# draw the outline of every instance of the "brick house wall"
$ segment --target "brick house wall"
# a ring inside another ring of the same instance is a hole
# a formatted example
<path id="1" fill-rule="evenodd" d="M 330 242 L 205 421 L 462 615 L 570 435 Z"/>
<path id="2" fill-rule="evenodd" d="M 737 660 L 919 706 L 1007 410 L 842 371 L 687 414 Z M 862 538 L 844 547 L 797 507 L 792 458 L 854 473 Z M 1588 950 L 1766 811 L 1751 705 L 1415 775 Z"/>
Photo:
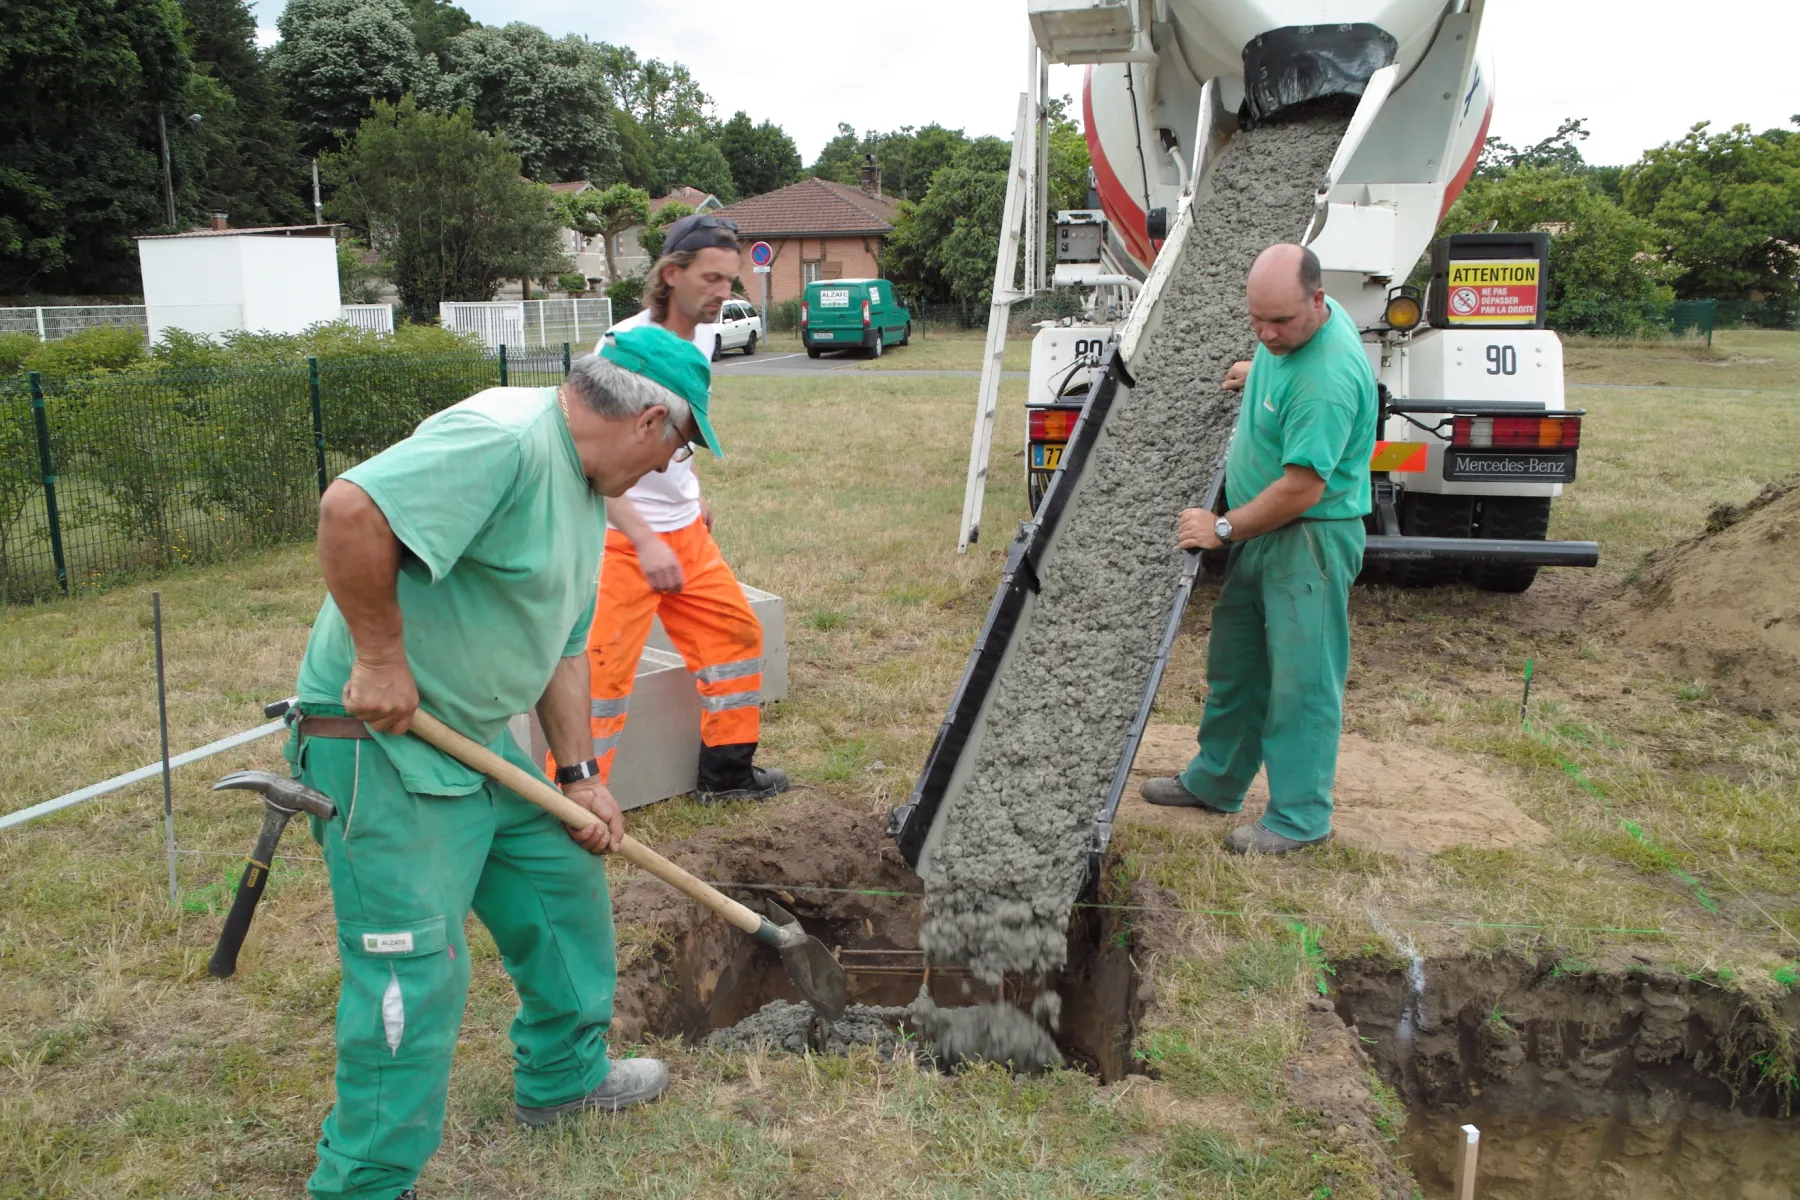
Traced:
<path id="1" fill-rule="evenodd" d="M 767 236 L 749 239 L 767 241 L 775 252 L 769 276 L 771 304 L 801 299 L 806 278 L 880 278 L 879 259 L 880 241 L 878 237 L 846 236 Z M 741 277 L 749 298 L 755 303 L 762 303 L 761 280 L 753 271 L 746 250 Z"/>

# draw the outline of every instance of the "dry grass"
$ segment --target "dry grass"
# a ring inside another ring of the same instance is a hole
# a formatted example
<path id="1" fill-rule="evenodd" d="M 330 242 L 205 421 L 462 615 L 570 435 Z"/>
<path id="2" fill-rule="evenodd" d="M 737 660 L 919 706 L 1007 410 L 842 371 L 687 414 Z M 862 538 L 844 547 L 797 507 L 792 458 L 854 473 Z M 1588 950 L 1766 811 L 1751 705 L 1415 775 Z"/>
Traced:
<path id="1" fill-rule="evenodd" d="M 546 1136 L 512 1127 L 505 1027 L 515 1003 L 489 938 L 472 928 L 474 981 L 454 1078 L 447 1142 L 421 1184 L 433 1196 L 1249 1196 L 1370 1196 L 1365 1164 L 1285 1108 L 1278 1072 L 1300 1037 L 1294 1014 L 1319 970 L 1290 922 L 1313 927 L 1332 956 L 1386 948 L 1366 916 L 1372 908 L 1433 953 L 1521 946 L 1594 961 L 1631 952 L 1760 981 L 1791 952 L 1773 922 L 1800 933 L 1800 755 L 1792 728 L 1710 707 L 1702 694 L 1583 634 L 1572 618 L 1659 540 L 1697 529 L 1706 508 L 1798 467 L 1792 400 L 1644 388 L 1580 393 L 1591 414 L 1581 478 L 1557 509 L 1557 534 L 1599 537 L 1608 563 L 1601 573 L 1550 578 L 1524 597 L 1358 590 L 1350 725 L 1372 739 L 1421 740 L 1506 775 L 1523 807 L 1556 833 L 1544 849 L 1399 859 L 1337 847 L 1285 861 L 1247 863 L 1221 854 L 1214 831 L 1120 829 L 1121 868 L 1173 888 L 1184 907 L 1245 914 L 1193 917 L 1151 969 L 1161 996 L 1138 1047 L 1164 1079 L 1102 1089 L 1073 1073 L 1020 1084 L 990 1070 L 944 1079 L 899 1063 L 713 1055 L 666 1045 L 678 1086 L 661 1106 Z M 331 1022 L 337 979 L 324 874 L 303 834 L 291 835 L 236 981 L 205 977 L 222 889 L 256 826 L 250 801 L 204 788 L 227 768 L 280 762 L 270 741 L 176 773 L 183 858 L 183 908 L 167 904 L 156 787 L 141 786 L 0 836 L 7 905 L 0 917 L 0 1196 L 294 1195 L 331 1093 Z M 702 468 L 720 512 L 719 537 L 742 576 L 787 598 L 793 698 L 769 714 L 768 755 L 810 788 L 872 812 L 902 796 L 930 741 L 991 595 L 1007 533 L 1024 509 L 1016 459 L 998 459 L 983 545 L 966 559 L 953 554 L 972 394 L 969 383 L 846 371 L 823 378 L 725 379 L 719 409 L 730 458 Z M 154 758 L 156 731 L 146 586 L 0 616 L 0 808 L 15 808 Z M 181 749 L 258 722 L 260 701 L 287 694 L 320 590 L 304 547 L 164 579 L 173 741 Z M 1196 603 L 1160 701 L 1170 720 L 1197 716 L 1206 604 Z M 632 816 L 633 830 L 654 843 L 757 815 L 672 802 Z M 1531 730 L 1517 724 L 1519 673 L 1527 656 L 1537 661 Z M 1020 383 L 1007 381 L 1000 446 L 1018 444 Z M 1636 351 L 1594 350 L 1605 379 L 1637 370 Z M 1697 877 L 1720 911 L 1705 909 L 1670 867 Z M 1756 344 L 1759 357 L 1791 358 L 1798 341 Z M 1533 932 L 1445 924 L 1445 920 L 1544 925 Z M 1685 931 L 1661 936 L 1606 934 L 1599 927 Z"/>

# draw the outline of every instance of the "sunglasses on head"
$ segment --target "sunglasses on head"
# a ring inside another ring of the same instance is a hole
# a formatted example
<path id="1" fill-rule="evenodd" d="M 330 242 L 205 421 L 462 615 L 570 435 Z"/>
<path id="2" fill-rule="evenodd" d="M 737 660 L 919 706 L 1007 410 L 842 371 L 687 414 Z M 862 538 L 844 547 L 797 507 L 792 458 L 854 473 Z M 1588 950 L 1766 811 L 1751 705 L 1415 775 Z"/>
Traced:
<path id="1" fill-rule="evenodd" d="M 725 230 L 735 239 L 739 228 L 734 219 L 703 215 L 693 219 L 693 223 L 676 238 L 664 247 L 664 254 L 679 252 L 690 247 L 690 243 L 701 242 L 695 248 L 706 248 L 718 245 L 715 233 L 719 230 Z"/>

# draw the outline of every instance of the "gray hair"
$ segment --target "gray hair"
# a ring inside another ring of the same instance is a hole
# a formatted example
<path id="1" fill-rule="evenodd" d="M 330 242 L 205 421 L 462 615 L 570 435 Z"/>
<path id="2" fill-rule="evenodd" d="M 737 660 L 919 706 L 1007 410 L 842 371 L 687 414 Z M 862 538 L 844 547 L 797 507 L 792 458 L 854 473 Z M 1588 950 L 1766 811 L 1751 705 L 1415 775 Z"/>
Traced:
<path id="1" fill-rule="evenodd" d="M 654 406 L 665 406 L 678 439 L 691 421 L 690 406 L 684 398 L 651 379 L 628 370 L 596 354 L 588 354 L 572 360 L 567 382 L 574 394 L 593 412 L 607 419 L 631 419 Z"/>

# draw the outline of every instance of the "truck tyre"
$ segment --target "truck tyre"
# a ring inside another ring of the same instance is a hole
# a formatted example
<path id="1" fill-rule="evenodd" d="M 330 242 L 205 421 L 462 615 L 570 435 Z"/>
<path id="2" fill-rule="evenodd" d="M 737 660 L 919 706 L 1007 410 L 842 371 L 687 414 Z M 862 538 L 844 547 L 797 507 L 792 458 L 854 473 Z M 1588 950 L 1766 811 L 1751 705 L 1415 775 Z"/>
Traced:
<path id="1" fill-rule="evenodd" d="M 744 356 L 750 356 L 755 354 L 757 346 L 757 334 L 752 330 L 743 349 Z"/>
<path id="2" fill-rule="evenodd" d="M 909 319 L 903 329 L 903 335 L 897 344 L 905 346 L 910 344 L 911 325 Z"/>
<path id="3" fill-rule="evenodd" d="M 876 330 L 873 335 L 872 344 L 867 347 L 867 356 L 871 359 L 878 359 L 882 356 L 884 348 L 883 336 L 880 330 Z"/>
<path id="4" fill-rule="evenodd" d="M 1499 497 L 1481 499 L 1478 517 L 1480 537 L 1492 539 L 1545 541 L 1548 529 L 1551 497 Z M 1539 567 L 1497 563 L 1472 563 L 1467 565 L 1467 579 L 1481 590 L 1505 593 L 1521 593 L 1529 589 L 1537 575 Z"/>
<path id="5" fill-rule="evenodd" d="M 1408 492 L 1402 496 L 1399 514 L 1402 535 L 1413 537 L 1446 537 L 1467 538 L 1471 536 L 1473 520 L 1473 498 Z M 1390 563 L 1389 579 L 1395 586 L 1412 588 L 1434 586 L 1455 581 L 1461 572 L 1461 564 L 1429 561 Z"/>
<path id="6" fill-rule="evenodd" d="M 806 346 L 806 352 L 809 358 L 816 359 L 820 358 L 822 351 L 817 346 Z"/>

